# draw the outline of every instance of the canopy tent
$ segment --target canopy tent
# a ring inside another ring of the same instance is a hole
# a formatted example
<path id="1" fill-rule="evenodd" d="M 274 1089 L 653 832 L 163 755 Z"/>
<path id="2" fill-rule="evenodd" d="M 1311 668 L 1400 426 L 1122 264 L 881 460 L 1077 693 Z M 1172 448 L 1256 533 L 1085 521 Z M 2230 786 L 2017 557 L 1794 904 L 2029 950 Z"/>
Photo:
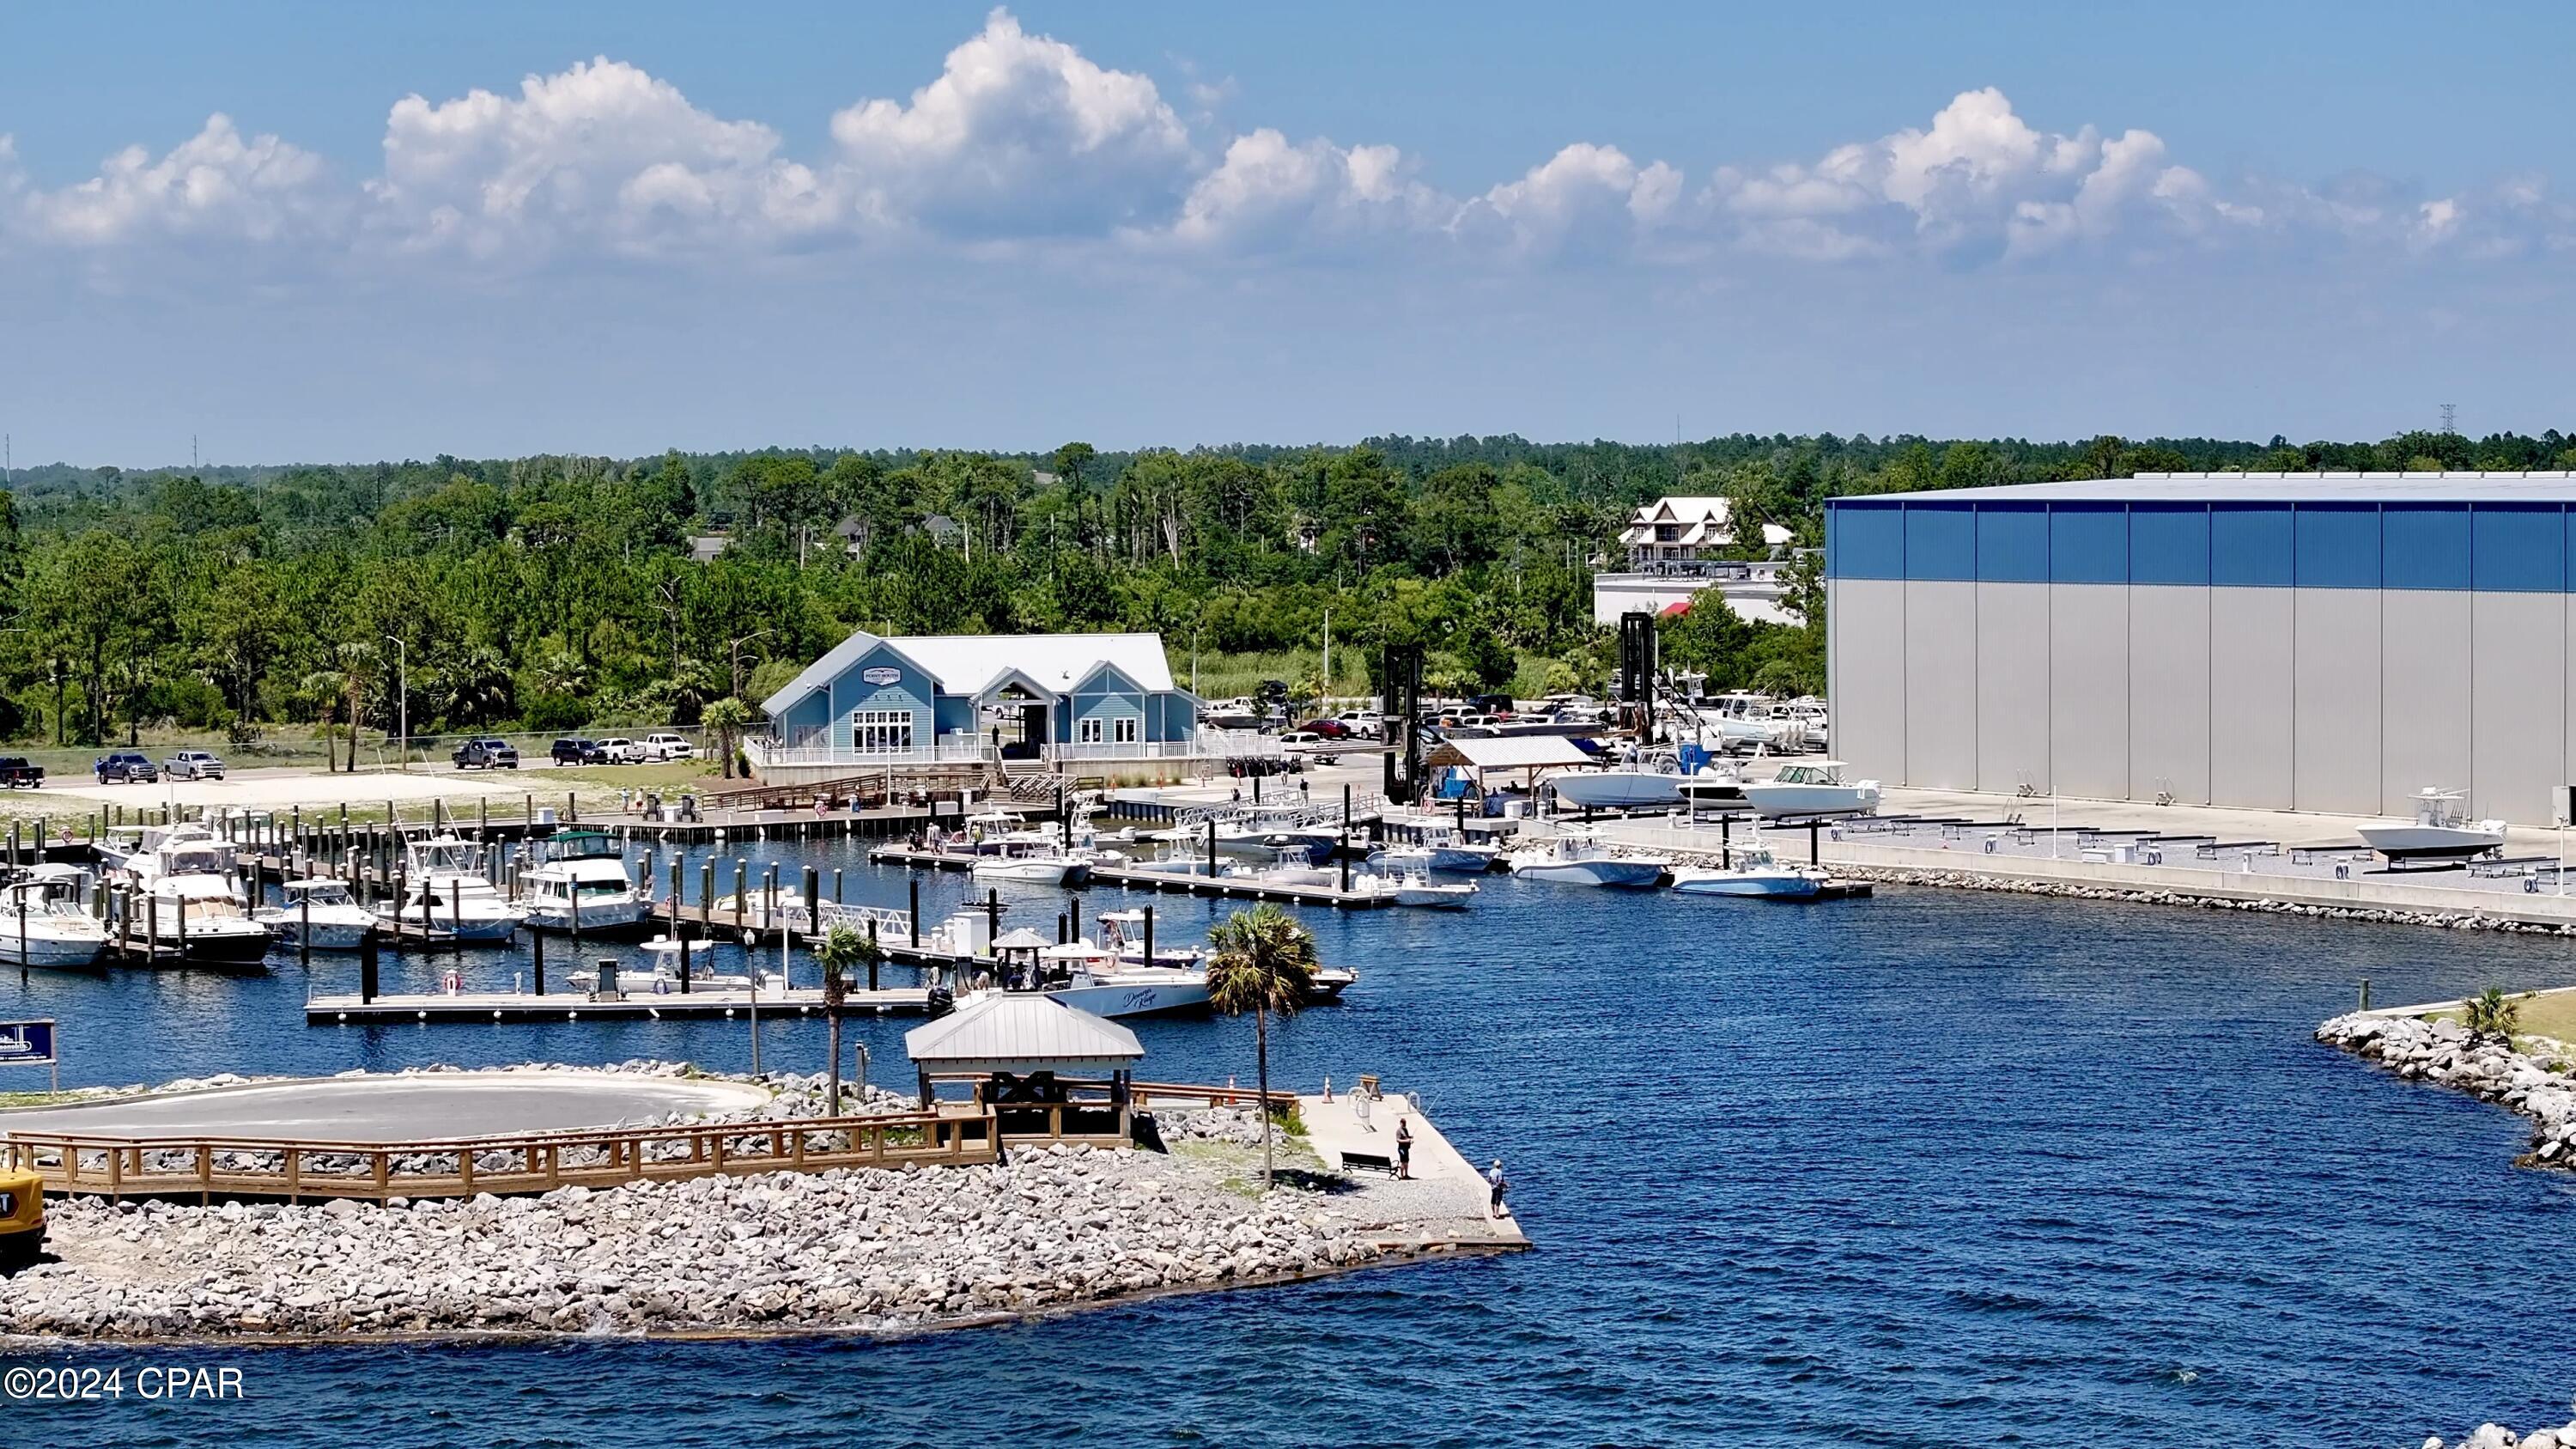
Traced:
<path id="1" fill-rule="evenodd" d="M 1519 735 L 1496 737 L 1460 737 L 1443 741 L 1424 761 L 1431 767 L 1464 766 L 1481 772 L 1492 769 L 1538 769 L 1589 764 L 1591 757 L 1564 735 Z"/>

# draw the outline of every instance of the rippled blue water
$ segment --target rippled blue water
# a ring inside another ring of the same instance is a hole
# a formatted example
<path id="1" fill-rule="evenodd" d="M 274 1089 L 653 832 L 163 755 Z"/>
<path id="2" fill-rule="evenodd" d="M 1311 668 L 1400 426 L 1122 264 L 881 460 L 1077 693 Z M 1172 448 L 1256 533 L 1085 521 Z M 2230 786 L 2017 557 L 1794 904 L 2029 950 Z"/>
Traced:
<path id="1" fill-rule="evenodd" d="M 2425 1433 L 2563 1414 L 2576 1370 L 2551 1325 L 2576 1294 L 2576 1180 L 2511 1168 L 2525 1129 L 2504 1111 L 2377 1074 L 2308 1040 L 2366 974 L 2387 1002 L 2570 977 L 2566 947 L 2438 932 L 1919 890 L 1807 909 L 1494 883 L 1469 916 L 1309 914 L 1328 957 L 1364 972 L 1347 1005 L 1308 1013 L 1276 1036 L 1275 1070 L 1298 1086 L 1373 1070 L 1414 1091 L 1462 1148 L 1507 1159 L 1536 1253 L 1091 1312 L 1023 1326 L 905 1341 L 197 1351 L 176 1358 L 246 1369 L 247 1403 L 34 1411 L 59 1441 L 102 1446 L 401 1443 L 601 1446 L 1098 1442 L 1527 1444 L 2412 1443 Z M 748 1055 L 742 1024 L 309 1028 L 299 1018 L 304 974 L 289 963 L 263 981 L 183 975 L 0 979 L 0 1013 L 58 1016 L 78 1081 L 126 1081 L 200 1072 L 671 1055 L 739 1068 Z M 1251 1072 L 1246 1023 L 1147 1023 L 1150 1069 L 1184 1080 Z M 819 1025 L 765 1022 L 770 1064 L 819 1059 Z M 901 1084 L 901 1019 L 861 1024 L 885 1084 Z M 853 867 L 849 898 L 901 904 L 904 877 Z M 1166 938 L 1197 935 L 1215 909 L 1164 898 Z M 1017 917 L 1049 924 L 1062 897 L 1030 892 Z M 339 963 L 313 972 L 335 991 L 354 977 Z M 511 968 L 469 956 L 468 976 Z"/>

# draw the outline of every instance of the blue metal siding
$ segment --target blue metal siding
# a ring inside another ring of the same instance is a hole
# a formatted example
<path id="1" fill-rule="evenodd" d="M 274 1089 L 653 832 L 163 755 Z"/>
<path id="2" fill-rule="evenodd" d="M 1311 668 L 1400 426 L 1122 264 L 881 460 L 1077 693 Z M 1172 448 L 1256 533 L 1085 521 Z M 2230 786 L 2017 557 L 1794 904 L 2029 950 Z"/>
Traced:
<path id="1" fill-rule="evenodd" d="M 2291 509 L 2282 505 L 2212 505 L 2210 512 L 2210 584 L 2217 586 L 2287 587 L 2293 583 Z"/>
<path id="2" fill-rule="evenodd" d="M 2567 524 L 2561 504 L 2492 504 L 2480 503 L 2471 509 L 2472 588 L 2488 592 L 2560 592 L 2566 588 L 2565 561 Z"/>
<path id="3" fill-rule="evenodd" d="M 2470 510 L 2462 505 L 2389 504 L 2381 511 L 2382 575 L 2386 588 L 2461 591 L 2472 587 Z"/>
<path id="4" fill-rule="evenodd" d="M 2374 504 L 2300 504 L 2294 511 L 2294 583 L 2301 588 L 2376 588 L 2382 585 L 2382 546 L 2380 508 Z"/>
<path id="5" fill-rule="evenodd" d="M 2046 582 L 2049 578 L 2050 543 L 2048 510 L 2043 506 L 2026 504 L 1986 505 L 1976 509 L 1975 566 L 1979 580 L 1998 582 Z"/>
<path id="6" fill-rule="evenodd" d="M 2131 581 L 2131 526 L 2127 506 L 2119 503 L 2053 505 L 2050 511 L 2050 576 L 2054 582 L 2082 584 L 2124 584 Z"/>
<path id="7" fill-rule="evenodd" d="M 1905 545 L 1903 577 L 1913 580 L 1973 581 L 1976 577 L 1975 562 L 1976 544 L 1975 509 L 1966 505 L 1908 505 L 1904 511 Z"/>
<path id="8" fill-rule="evenodd" d="M 929 747 L 934 726 L 935 681 L 889 646 L 880 645 L 863 655 L 833 679 L 817 697 L 830 699 L 832 744 L 846 748 L 851 742 L 851 716 L 861 711 L 908 711 L 912 714 L 915 748 Z M 893 682 L 872 683 L 861 676 L 870 669 L 891 669 L 897 674 Z"/>
<path id="9" fill-rule="evenodd" d="M 1076 684 L 1057 711 L 1059 743 L 1081 743 L 1077 720 L 1099 719 L 1099 743 L 1117 743 L 1116 718 L 1138 719 L 1138 738 L 1151 738 L 1144 723 L 1146 692 L 1120 672 L 1104 665 Z"/>
<path id="10" fill-rule="evenodd" d="M 1903 579 L 1906 575 L 1904 511 L 1898 505 L 1844 501 L 1828 504 L 1828 562 L 1833 578 Z"/>
<path id="11" fill-rule="evenodd" d="M 2207 505 L 2157 502 L 2142 502 L 2129 507 L 2130 580 L 2136 584 L 2206 586 L 2212 582 L 2212 518 Z"/>

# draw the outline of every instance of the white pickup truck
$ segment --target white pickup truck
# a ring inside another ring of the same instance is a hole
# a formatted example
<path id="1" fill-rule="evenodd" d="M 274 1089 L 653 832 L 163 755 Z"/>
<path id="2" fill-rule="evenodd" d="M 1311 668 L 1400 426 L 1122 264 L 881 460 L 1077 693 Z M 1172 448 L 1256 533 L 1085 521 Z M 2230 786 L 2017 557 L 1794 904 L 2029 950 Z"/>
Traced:
<path id="1" fill-rule="evenodd" d="M 691 759 L 696 755 L 695 745 L 681 735 L 671 732 L 655 732 L 646 737 L 642 746 L 645 760 L 656 762 Z"/>

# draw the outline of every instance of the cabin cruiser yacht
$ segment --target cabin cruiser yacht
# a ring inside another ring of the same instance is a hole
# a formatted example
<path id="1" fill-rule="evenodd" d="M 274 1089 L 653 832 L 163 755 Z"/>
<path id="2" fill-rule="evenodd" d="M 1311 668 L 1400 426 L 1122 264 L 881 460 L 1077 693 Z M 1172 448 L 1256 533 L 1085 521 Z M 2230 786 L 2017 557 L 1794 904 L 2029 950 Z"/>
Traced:
<path id="1" fill-rule="evenodd" d="M 1735 848 L 1730 867 L 1676 867 L 1673 872 L 1673 889 L 1680 894 L 1798 899 L 1816 896 L 1824 885 L 1823 872 L 1779 862 L 1769 849 L 1758 845 Z"/>
<path id="2" fill-rule="evenodd" d="M 1536 839 L 1505 857 L 1507 868 L 1518 878 L 1555 883 L 1628 888 L 1652 887 L 1658 883 L 1671 862 L 1661 857 L 1623 855 L 1616 852 L 1593 830 L 1567 826 L 1551 838 Z"/>
<path id="3" fill-rule="evenodd" d="M 613 836 L 594 831 L 571 831 L 530 841 L 519 878 L 524 923 L 533 930 L 603 935 L 640 929 L 650 922 L 651 900 L 632 878 L 620 844 Z"/>
<path id="4" fill-rule="evenodd" d="M 401 894 L 378 909 L 379 922 L 418 925 L 425 921 L 433 930 L 448 931 L 459 941 L 485 943 L 510 941 L 521 923 L 521 911 L 494 888 L 486 876 L 486 847 L 451 834 L 407 842 Z"/>
<path id="5" fill-rule="evenodd" d="M 1088 877 L 1091 860 L 1066 854 L 1053 836 L 1043 832 L 1015 832 L 997 841 L 985 841 L 985 852 L 978 855 L 970 870 L 973 878 L 979 880 L 1055 886 L 1078 884 Z"/>
<path id="6" fill-rule="evenodd" d="M 1881 797 L 1879 782 L 1870 780 L 1847 783 L 1842 776 L 1846 766 L 1841 761 L 1825 760 L 1783 764 L 1769 782 L 1748 782 L 1741 786 L 1743 799 L 1764 817 L 1865 814 L 1875 810 Z"/>
<path id="7" fill-rule="evenodd" d="M 2365 843 L 2391 861 L 2453 859 L 2475 856 L 2500 848 L 2505 841 L 2506 822 L 2493 819 L 2472 822 L 2466 818 L 2466 792 L 2426 787 L 2415 796 L 2416 810 L 2413 824 L 2363 826 L 2357 831 Z"/>
<path id="8" fill-rule="evenodd" d="M 134 887 L 123 903 L 122 934 L 147 938 L 156 950 L 175 949 L 185 963 L 254 964 L 264 959 L 272 939 L 266 927 L 251 919 L 234 872 L 234 848 L 198 824 L 180 824 L 145 832 L 139 847 L 126 860 L 124 870 Z"/>
<path id="9" fill-rule="evenodd" d="M 85 970 L 99 965 L 110 940 L 105 927 L 88 913 L 83 904 L 91 879 L 87 871 L 69 865 L 39 864 L 5 887 L 6 896 L 0 896 L 0 962 L 27 967 Z"/>
<path id="10" fill-rule="evenodd" d="M 267 929 L 282 947 L 298 948 L 308 921 L 311 929 L 310 950 L 358 951 L 378 924 L 375 915 L 357 903 L 346 882 L 326 876 L 285 881 L 281 887 L 281 903 L 255 910 L 251 917 Z"/>

